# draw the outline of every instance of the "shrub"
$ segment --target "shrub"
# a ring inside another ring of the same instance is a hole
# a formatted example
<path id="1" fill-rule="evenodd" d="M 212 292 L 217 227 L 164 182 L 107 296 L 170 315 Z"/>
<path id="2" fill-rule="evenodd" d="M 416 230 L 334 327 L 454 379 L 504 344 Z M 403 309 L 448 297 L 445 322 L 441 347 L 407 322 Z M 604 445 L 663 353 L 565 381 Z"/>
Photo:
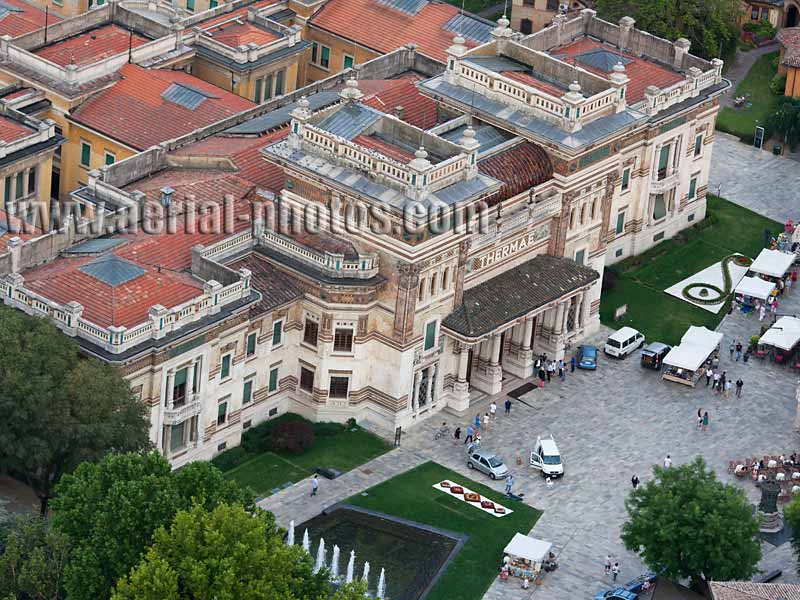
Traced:
<path id="1" fill-rule="evenodd" d="M 770 91 L 774 94 L 778 96 L 783 96 L 785 91 L 787 78 L 787 74 L 776 74 L 772 79 L 770 83 Z"/>
<path id="2" fill-rule="evenodd" d="M 241 445 L 223 452 L 212 459 L 212 464 L 222 471 L 229 471 L 251 457 L 250 453 Z"/>
<path id="3" fill-rule="evenodd" d="M 289 452 L 293 454 L 301 454 L 313 447 L 315 440 L 315 435 L 314 430 L 311 425 L 305 422 L 296 421 L 281 423 L 271 433 L 269 437 L 270 449 L 275 452 Z"/>
<path id="4" fill-rule="evenodd" d="M 760 337 L 761 336 L 755 335 L 750 338 L 749 343 L 749 347 L 751 350 L 755 349 L 758 344 Z"/>
<path id="5" fill-rule="evenodd" d="M 616 273 L 609 269 L 605 269 L 604 272 L 601 287 L 602 291 L 605 292 L 612 290 L 615 288 L 617 281 L 617 277 Z"/>
<path id="6" fill-rule="evenodd" d="M 314 433 L 318 437 L 332 437 L 341 434 L 344 430 L 344 424 L 333 422 L 320 422 L 312 425 Z"/>

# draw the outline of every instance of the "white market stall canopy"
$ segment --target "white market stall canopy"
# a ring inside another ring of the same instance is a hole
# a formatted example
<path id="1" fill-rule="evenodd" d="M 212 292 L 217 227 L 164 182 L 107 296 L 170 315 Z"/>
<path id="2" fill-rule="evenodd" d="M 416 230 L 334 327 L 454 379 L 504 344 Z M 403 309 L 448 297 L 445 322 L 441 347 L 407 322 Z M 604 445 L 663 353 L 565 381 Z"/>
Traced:
<path id="1" fill-rule="evenodd" d="M 517 532 L 504 549 L 504 553 L 516 557 L 528 560 L 532 562 L 543 562 L 548 553 L 552 547 L 552 543 L 529 537 Z"/>
<path id="2" fill-rule="evenodd" d="M 663 360 L 664 364 L 690 371 L 696 371 L 719 345 L 722 340 L 723 335 L 703 327 L 691 326 L 683 336 L 680 345 L 673 347 Z"/>
<path id="3" fill-rule="evenodd" d="M 743 278 L 741 282 L 735 287 L 735 293 L 763 300 L 766 300 L 771 294 L 775 287 L 774 283 L 760 278 L 747 276 Z"/>
<path id="4" fill-rule="evenodd" d="M 800 319 L 793 317 L 782 317 L 760 338 L 759 343 L 776 347 L 788 351 L 792 349 L 800 340 Z"/>
<path id="5" fill-rule="evenodd" d="M 788 253 L 777 250 L 763 249 L 755 260 L 750 266 L 750 271 L 773 277 L 783 277 L 794 262 L 795 256 L 793 253 Z"/>

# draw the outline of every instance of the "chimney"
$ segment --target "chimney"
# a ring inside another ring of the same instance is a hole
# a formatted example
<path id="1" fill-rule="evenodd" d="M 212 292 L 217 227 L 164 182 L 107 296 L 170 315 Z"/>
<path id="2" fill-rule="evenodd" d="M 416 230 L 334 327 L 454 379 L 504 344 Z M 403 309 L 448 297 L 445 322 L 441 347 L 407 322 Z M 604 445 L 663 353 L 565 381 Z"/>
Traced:
<path id="1" fill-rule="evenodd" d="M 401 105 L 397 105 L 394 110 L 394 114 L 398 119 L 403 120 L 405 115 L 405 108 Z"/>
<path id="2" fill-rule="evenodd" d="M 160 198 L 160 202 L 163 207 L 169 207 L 172 203 L 172 197 L 175 191 L 171 187 L 167 186 L 160 189 L 161 194 Z"/>
<path id="3" fill-rule="evenodd" d="M 688 54 L 691 44 L 689 40 L 685 38 L 678 38 L 673 44 L 674 49 L 673 68 L 678 71 L 683 70 L 683 64 L 685 56 Z"/>
<path id="4" fill-rule="evenodd" d="M 628 50 L 630 33 L 635 24 L 635 20 L 628 16 L 624 16 L 619 21 L 619 48 L 622 50 Z"/>

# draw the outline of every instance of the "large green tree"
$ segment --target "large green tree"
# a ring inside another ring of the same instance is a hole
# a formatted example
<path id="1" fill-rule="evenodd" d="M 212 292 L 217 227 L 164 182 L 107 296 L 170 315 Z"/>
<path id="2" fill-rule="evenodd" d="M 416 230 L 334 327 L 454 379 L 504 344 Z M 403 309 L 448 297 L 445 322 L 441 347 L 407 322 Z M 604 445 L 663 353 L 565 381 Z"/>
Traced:
<path id="1" fill-rule="evenodd" d="M 721 483 L 700 457 L 691 463 L 669 468 L 654 467 L 654 478 L 632 492 L 625 504 L 630 518 L 623 526 L 622 539 L 627 549 L 639 553 L 644 563 L 654 571 L 670 579 L 690 578 L 695 586 L 703 577 L 707 580 L 747 580 L 756 572 L 761 555 L 760 544 L 757 538 L 759 526 L 744 492 L 738 488 Z"/>
<path id="2" fill-rule="evenodd" d="M 282 534 L 270 513 L 256 509 L 253 513 L 240 506 L 222 504 L 209 511 L 200 505 L 179 513 L 169 527 L 162 527 L 155 533 L 154 542 L 141 563 L 125 578 L 120 581 L 112 600 L 274 600 L 306 600 L 327 598 L 328 594 L 327 572 L 312 574 L 312 559 L 301 547 L 284 545 Z"/>
<path id="3" fill-rule="evenodd" d="M 633 17 L 636 21 L 636 27 L 657 36 L 672 40 L 682 37 L 689 39 L 692 44 L 691 52 L 707 59 L 729 55 L 735 50 L 739 33 L 738 19 L 741 9 L 739 0 L 598 0 L 597 4 L 598 16 L 615 23 L 623 16 Z"/>
<path id="4" fill-rule="evenodd" d="M 0 598 L 12 598 L 16 600 L 59 600 L 64 598 L 63 581 L 64 570 L 69 556 L 69 547 L 67 538 L 61 533 L 51 528 L 49 523 L 40 517 L 25 515 L 13 520 L 3 544 L 3 550 L 0 554 Z"/>
<path id="5" fill-rule="evenodd" d="M 795 496 L 791 503 L 784 508 L 784 517 L 786 521 L 792 528 L 792 544 L 797 563 L 796 568 L 800 574 L 800 496 Z"/>
<path id="6" fill-rule="evenodd" d="M 53 502 L 54 513 L 53 522 L 55 528 L 67 535 L 72 547 L 72 556 L 65 573 L 65 587 L 71 600 L 91 600 L 108 597 L 117 581 L 137 565 L 152 542 L 154 532 L 160 527 L 168 525 L 179 511 L 188 509 L 194 505 L 210 509 L 221 503 L 234 503 L 250 507 L 253 501 L 253 494 L 232 481 L 226 480 L 218 469 L 209 463 L 195 462 L 173 473 L 165 458 L 156 453 L 140 454 L 111 454 L 98 463 L 83 463 L 71 474 L 65 475 L 57 488 L 57 495 Z"/>
<path id="7" fill-rule="evenodd" d="M 776 135 L 793 149 L 800 141 L 800 99 L 783 97 L 779 100 L 777 109 L 768 117 L 767 124 L 768 130 Z"/>
<path id="8" fill-rule="evenodd" d="M 0 432 L 0 466 L 29 484 L 40 499 L 42 515 L 46 515 L 55 486 L 64 474 L 71 471 L 84 461 L 97 460 L 112 450 L 121 451 L 140 450 L 148 444 L 149 423 L 145 414 L 145 407 L 136 399 L 118 370 L 100 361 L 83 357 L 74 341 L 61 333 L 47 320 L 28 316 L 15 310 L 0 306 L 0 379 L 3 383 L 0 406 L 4 419 Z"/>

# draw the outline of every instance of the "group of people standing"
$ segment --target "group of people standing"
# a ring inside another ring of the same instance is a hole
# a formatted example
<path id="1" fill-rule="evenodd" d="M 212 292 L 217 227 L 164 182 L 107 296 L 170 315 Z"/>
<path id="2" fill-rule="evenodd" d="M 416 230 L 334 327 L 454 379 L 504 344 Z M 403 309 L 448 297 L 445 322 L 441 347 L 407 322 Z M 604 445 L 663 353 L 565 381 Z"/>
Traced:
<path id="1" fill-rule="evenodd" d="M 546 381 L 548 384 L 556 374 L 561 381 L 565 381 L 566 377 L 566 364 L 563 359 L 559 360 L 548 360 L 547 354 L 543 354 L 536 358 L 534 365 L 534 372 L 537 376 L 539 381 L 539 387 L 544 387 Z M 574 356 L 569 363 L 570 372 L 574 372 L 576 365 L 576 360 Z"/>
<path id="2" fill-rule="evenodd" d="M 498 407 L 494 400 L 490 404 L 486 413 L 481 417 L 480 413 L 476 414 L 474 420 L 468 424 L 465 431 L 464 444 L 467 445 L 471 443 L 480 444 L 482 434 L 486 432 L 490 427 L 490 423 L 494 422 L 496 418 Z M 462 429 L 459 425 L 455 430 L 453 436 L 455 444 L 460 441 L 462 433 Z M 504 404 L 505 414 L 509 415 L 511 411 L 512 405 L 511 399 L 507 398 Z"/>
<path id="3" fill-rule="evenodd" d="M 706 368 L 705 374 L 707 387 L 711 386 L 713 391 L 718 395 L 722 395 L 726 398 L 730 397 L 731 388 L 735 385 L 736 389 L 736 397 L 741 397 L 744 383 L 740 376 L 734 384 L 727 375 L 726 371 L 718 369 L 715 371 L 709 363 Z"/>

